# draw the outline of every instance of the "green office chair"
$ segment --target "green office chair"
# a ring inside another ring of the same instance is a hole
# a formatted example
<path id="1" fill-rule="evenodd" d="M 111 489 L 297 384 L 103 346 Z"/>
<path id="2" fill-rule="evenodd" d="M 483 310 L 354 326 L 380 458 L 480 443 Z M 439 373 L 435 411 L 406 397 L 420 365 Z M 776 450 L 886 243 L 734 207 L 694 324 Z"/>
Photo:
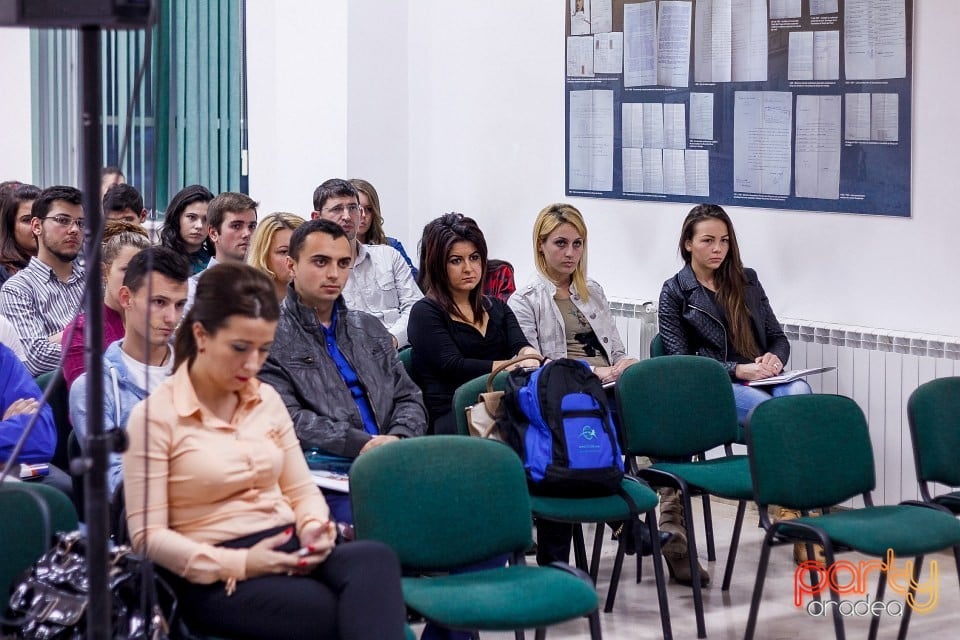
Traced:
<path id="1" fill-rule="evenodd" d="M 924 501 L 943 505 L 956 514 L 960 514 L 960 490 L 934 496 L 928 484 L 934 482 L 950 486 L 960 486 L 960 466 L 955 458 L 960 450 L 960 377 L 947 377 L 930 381 L 922 385 L 912 393 L 908 401 L 907 411 L 913 446 L 915 464 L 921 495 Z"/>
<path id="2" fill-rule="evenodd" d="M 515 453 L 501 443 L 460 436 L 432 436 L 408 439 L 378 447 L 359 457 L 351 470 L 351 497 L 357 538 L 383 541 L 395 550 L 407 576 L 402 580 L 405 603 L 429 620 L 448 628 L 470 630 L 513 630 L 521 638 L 523 629 L 535 629 L 541 639 L 547 626 L 577 617 L 588 616 L 591 638 L 600 639 L 598 596 L 588 576 L 573 568 L 524 566 L 524 551 L 532 544 L 530 506 L 524 470 Z M 447 571 L 505 555 L 513 557 L 510 566 L 453 574 Z"/>
<path id="3" fill-rule="evenodd" d="M 624 438 L 624 453 L 628 456 L 645 456 L 656 462 L 648 468 L 636 470 L 637 475 L 655 487 L 679 488 L 684 511 L 698 638 L 706 637 L 700 576 L 690 496 L 703 494 L 709 559 L 713 561 L 712 521 L 708 496 L 712 495 L 738 501 L 738 506 L 722 588 L 725 592 L 730 586 L 746 504 L 753 497 L 747 456 L 731 454 L 731 444 L 736 440 L 739 428 L 730 378 L 721 364 L 709 358 L 694 356 L 664 356 L 641 361 L 625 370 L 617 382 L 616 391 L 621 426 Z M 726 455 L 711 459 L 690 459 L 718 447 L 723 447 Z"/>
<path id="4" fill-rule="evenodd" d="M 620 495 L 597 498 L 563 498 L 530 495 L 532 513 L 535 517 L 553 521 L 571 523 L 573 527 L 573 547 L 576 566 L 590 575 L 593 580 L 597 580 L 606 524 L 631 520 L 631 508 Z M 646 484 L 637 482 L 633 479 L 625 479 L 621 487 L 631 498 L 641 514 L 645 514 L 648 530 L 653 548 L 653 559 L 664 638 L 672 638 L 665 580 L 663 572 L 656 514 L 658 496 Z M 480 393 L 486 391 L 488 376 L 480 376 L 461 385 L 454 394 L 453 408 L 459 435 L 470 435 L 466 418 L 466 408 L 476 403 Z M 619 540 L 604 608 L 605 612 L 612 612 L 618 588 L 630 529 L 625 528 Z M 582 523 L 596 523 L 596 530 L 591 559 L 588 565 Z M 493 390 L 503 390 L 509 373 L 501 372 L 494 378 Z M 642 554 L 637 552 L 637 581 L 640 582 Z"/>
<path id="5" fill-rule="evenodd" d="M 851 551 L 886 559 L 891 550 L 896 558 L 916 557 L 908 598 L 913 598 L 924 555 L 951 548 L 960 572 L 960 523 L 945 507 L 917 502 L 892 506 L 873 506 L 871 492 L 875 486 L 874 462 L 868 426 L 861 410 L 851 398 L 832 395 L 805 395 L 775 398 L 760 405 L 754 411 L 747 434 L 750 464 L 762 525 L 766 529 L 745 637 L 750 640 L 754 635 L 765 576 L 772 546 L 807 543 L 808 557 L 812 557 L 810 544 L 823 545 L 827 567 L 833 566 L 836 552 Z M 771 522 L 766 510 L 770 503 L 801 511 L 803 518 Z M 839 640 L 845 637 L 839 597 L 830 581 L 826 581 L 833 604 L 835 634 Z M 860 495 L 866 506 L 827 513 L 826 509 L 849 500 Z M 905 605 L 899 638 L 905 638 L 912 607 Z M 882 601 L 887 580 L 886 571 L 882 571 L 874 601 Z M 880 616 L 876 613 L 871 620 L 869 638 L 876 638 Z M 811 561 L 810 585 L 818 584 L 819 573 Z M 809 518 L 809 510 L 824 509 L 824 515 Z"/>
<path id="6" fill-rule="evenodd" d="M 412 364 L 412 348 L 407 347 L 398 351 L 398 356 L 408 376 L 416 382 L 414 375 Z"/>
<path id="7" fill-rule="evenodd" d="M 54 488 L 29 482 L 5 482 L 0 488 L 0 512 L 3 516 L 0 523 L 0 593 L 8 594 L 13 581 L 27 569 L 52 546 L 54 533 L 61 531 L 72 531 L 77 529 L 78 521 L 73 505 L 66 495 Z"/>
<path id="8" fill-rule="evenodd" d="M 42 392 L 47 388 L 56 375 L 56 386 L 49 398 L 49 402 L 57 432 L 57 445 L 51 463 L 60 469 L 65 470 L 69 469 L 68 437 L 72 430 L 69 414 L 69 394 L 62 376 L 56 371 L 39 375 L 35 379 Z"/>
<path id="9" fill-rule="evenodd" d="M 666 355 L 664 348 L 663 341 L 661 336 L 658 332 L 651 340 L 650 349 L 650 358 L 662 357 L 662 356 Z"/>

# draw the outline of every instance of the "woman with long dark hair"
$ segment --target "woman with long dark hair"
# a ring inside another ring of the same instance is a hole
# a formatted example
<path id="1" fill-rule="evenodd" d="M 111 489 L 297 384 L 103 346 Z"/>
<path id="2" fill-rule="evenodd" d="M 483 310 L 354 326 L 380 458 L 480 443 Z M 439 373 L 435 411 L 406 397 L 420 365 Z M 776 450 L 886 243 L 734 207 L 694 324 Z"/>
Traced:
<path id="1" fill-rule="evenodd" d="M 37 239 L 32 232 L 30 222 L 32 205 L 40 193 L 40 189 L 34 185 L 18 184 L 13 185 L 0 196 L 0 285 L 19 270 L 26 267 L 32 257 L 38 252 Z"/>
<path id="2" fill-rule="evenodd" d="M 133 546 L 160 566 L 178 596 L 178 605 L 191 629 L 204 635 L 265 639 L 318 638 L 364 640 L 372 638 L 402 639 L 405 613 L 400 586 L 400 564 L 391 549 L 377 542 L 359 541 L 335 547 L 336 528 L 323 497 L 315 485 L 283 401 L 274 389 L 256 378 L 272 344 L 280 312 L 275 289 L 269 277 L 249 265 L 229 263 L 207 269 L 199 280 L 194 303 L 179 327 L 175 342 L 174 374 L 132 410 L 128 425 L 130 445 L 124 456 L 125 500 Z"/>
<path id="3" fill-rule="evenodd" d="M 664 283 L 659 300 L 659 328 L 666 354 L 700 355 L 712 358 L 722 363 L 731 377 L 739 421 L 745 425 L 753 408 L 772 397 L 810 393 L 811 389 L 804 380 L 760 387 L 748 386 L 744 383 L 771 377 L 782 373 L 790 354 L 790 346 L 755 271 L 743 266 L 735 232 L 730 218 L 719 205 L 701 204 L 694 207 L 685 218 L 679 241 L 679 252 L 686 265 L 678 273 Z M 682 524 L 683 513 L 676 492 L 661 492 L 661 530 L 675 533 L 674 541 L 663 549 L 672 575 L 689 578 L 689 565 L 685 559 L 686 541 Z"/>
<path id="4" fill-rule="evenodd" d="M 170 201 L 165 212 L 164 221 L 160 232 L 161 244 L 188 258 L 194 274 L 201 272 L 206 268 L 214 252 L 207 236 L 207 206 L 214 197 L 210 191 L 201 185 L 190 185 L 179 191 Z"/>
<path id="5" fill-rule="evenodd" d="M 424 268 L 421 274 L 425 297 L 416 303 L 411 312 L 408 334 L 413 351 L 412 360 L 415 376 L 422 389 L 429 415 L 431 433 L 456 433 L 456 425 L 452 410 L 452 398 L 458 386 L 480 375 L 487 374 L 505 361 L 519 355 L 538 355 L 535 349 L 530 346 L 513 313 L 504 302 L 483 295 L 483 284 L 487 258 L 487 246 L 482 232 L 473 219 L 458 213 L 449 213 L 426 224 L 420 247 Z M 538 365 L 536 359 L 521 364 Z"/>

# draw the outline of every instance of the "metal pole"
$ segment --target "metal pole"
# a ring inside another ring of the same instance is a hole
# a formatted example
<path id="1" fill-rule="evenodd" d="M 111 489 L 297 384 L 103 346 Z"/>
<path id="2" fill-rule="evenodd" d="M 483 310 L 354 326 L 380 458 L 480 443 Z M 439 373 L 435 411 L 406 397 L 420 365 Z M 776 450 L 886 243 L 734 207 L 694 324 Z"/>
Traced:
<path id="1" fill-rule="evenodd" d="M 101 90 L 100 28 L 96 26 L 83 26 L 80 32 L 80 73 L 81 131 L 79 151 L 80 184 L 83 192 L 85 227 L 85 262 L 87 287 L 85 308 L 86 320 L 85 329 L 87 388 L 86 402 L 88 435 L 85 447 L 90 465 L 84 476 L 85 498 L 85 520 L 87 527 L 87 553 L 89 584 L 86 636 L 88 640 L 109 640 L 111 636 L 111 605 L 108 582 L 109 508 L 106 479 L 108 456 L 112 447 L 104 434 L 103 415 L 103 374 L 102 277 L 100 235 L 102 220 L 100 193 L 100 178 L 102 166 L 102 151 L 100 130 Z"/>

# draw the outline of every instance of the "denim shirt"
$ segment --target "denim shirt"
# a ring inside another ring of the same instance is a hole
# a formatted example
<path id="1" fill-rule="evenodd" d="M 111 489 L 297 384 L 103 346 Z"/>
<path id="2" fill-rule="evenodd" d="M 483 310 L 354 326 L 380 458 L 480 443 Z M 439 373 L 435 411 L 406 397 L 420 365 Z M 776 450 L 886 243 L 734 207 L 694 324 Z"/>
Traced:
<path id="1" fill-rule="evenodd" d="M 517 290 L 510 298 L 508 303 L 527 339 L 545 358 L 554 359 L 567 357 L 567 344 L 562 315 L 554 299 L 557 287 L 539 272 L 532 280 Z M 583 315 L 595 333 L 610 363 L 615 364 L 627 355 L 602 288 L 593 280 L 587 277 L 588 300 L 582 300 L 571 283 L 570 289 L 571 301 Z"/>

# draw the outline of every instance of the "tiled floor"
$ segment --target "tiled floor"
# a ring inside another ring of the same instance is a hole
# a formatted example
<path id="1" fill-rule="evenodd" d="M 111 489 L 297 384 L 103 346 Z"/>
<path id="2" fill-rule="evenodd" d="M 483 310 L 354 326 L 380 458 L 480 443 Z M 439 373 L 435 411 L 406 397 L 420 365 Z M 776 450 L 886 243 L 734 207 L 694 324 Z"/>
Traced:
<path id="1" fill-rule="evenodd" d="M 718 560 L 714 563 L 706 563 L 714 580 L 704 591 L 705 616 L 708 639 L 730 640 L 743 638 L 759 557 L 763 531 L 758 528 L 755 508 L 747 512 L 732 584 L 728 593 L 721 592 L 720 587 L 735 510 L 730 504 L 714 501 L 713 508 Z M 756 635 L 757 640 L 775 640 L 799 638 L 834 638 L 832 617 L 815 617 L 793 606 L 793 562 L 790 548 L 783 546 L 774 549 L 766 581 Z M 635 563 L 633 557 L 627 557 L 614 611 L 608 614 L 600 613 L 604 640 L 631 640 L 662 637 L 652 567 L 645 557 L 643 582 L 635 585 Z M 928 580 L 931 560 L 937 560 L 937 605 L 926 615 L 913 614 L 909 629 L 911 638 L 950 638 L 960 634 L 960 589 L 952 554 L 940 554 L 926 559 L 921 584 Z M 691 589 L 671 582 L 668 595 L 674 637 L 678 639 L 697 638 Z M 586 620 L 577 620 L 550 628 L 546 637 L 553 640 L 589 638 Z M 605 597 L 614 550 L 614 543 L 607 541 L 597 588 Z M 846 630 L 849 638 L 867 638 L 869 618 L 847 617 Z M 880 627 L 879 638 L 896 638 L 900 618 L 884 615 Z M 503 640 L 514 637 L 512 633 L 482 633 L 481 638 Z M 870 577 L 869 592 L 875 595 L 876 577 Z M 855 561 L 861 559 L 852 554 L 843 554 L 840 559 Z M 863 600 L 862 595 L 849 594 L 842 599 Z M 885 600 L 892 601 L 893 597 L 888 587 Z M 588 546 L 593 539 L 592 532 L 587 531 Z M 699 555 L 705 560 L 706 552 L 703 547 Z M 905 562 L 898 560 L 896 566 L 902 569 Z M 699 546 L 703 539 L 702 532 L 698 538 Z"/>

